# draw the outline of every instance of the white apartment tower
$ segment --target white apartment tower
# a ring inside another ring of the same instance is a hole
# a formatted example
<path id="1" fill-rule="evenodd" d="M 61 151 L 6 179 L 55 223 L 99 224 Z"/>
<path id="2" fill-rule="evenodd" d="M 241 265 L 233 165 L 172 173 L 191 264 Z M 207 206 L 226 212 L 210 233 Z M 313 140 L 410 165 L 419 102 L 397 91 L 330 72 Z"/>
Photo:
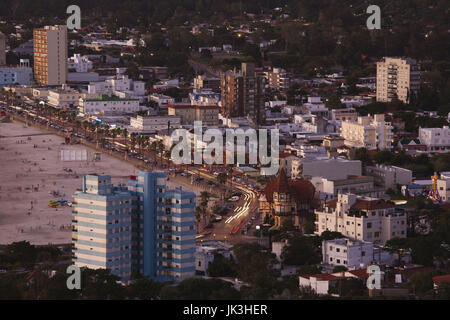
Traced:
<path id="1" fill-rule="evenodd" d="M 34 76 L 39 85 L 46 86 L 51 86 L 66 84 L 68 70 L 67 66 L 68 52 L 67 41 L 68 43 L 67 28 L 65 25 L 56 25 L 54 26 L 45 26 L 44 28 L 34 29 L 33 39 L 34 45 Z"/>
<path id="2" fill-rule="evenodd" d="M 396 58 L 386 57 L 381 61 L 377 62 L 376 100 L 382 102 L 390 102 L 394 97 L 405 103 L 409 103 L 412 92 L 416 93 L 420 87 L 420 71 L 419 67 L 414 59 L 406 58 Z"/>

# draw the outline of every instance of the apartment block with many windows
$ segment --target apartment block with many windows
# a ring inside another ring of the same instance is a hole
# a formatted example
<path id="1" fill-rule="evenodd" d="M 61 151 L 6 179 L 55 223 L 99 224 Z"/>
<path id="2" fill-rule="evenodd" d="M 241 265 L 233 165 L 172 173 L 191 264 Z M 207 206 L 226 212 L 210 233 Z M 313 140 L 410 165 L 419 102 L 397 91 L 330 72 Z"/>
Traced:
<path id="1" fill-rule="evenodd" d="M 35 80 L 39 85 L 46 86 L 61 85 L 66 83 L 68 70 L 67 65 L 68 58 L 67 37 L 67 27 L 64 25 L 58 25 L 54 26 L 45 26 L 44 28 L 34 29 L 33 37 L 34 53 L 34 76 Z"/>
<path id="2" fill-rule="evenodd" d="M 131 230 L 132 198 L 130 193 L 122 186 L 114 187 L 111 183 L 111 176 L 87 175 L 83 179 L 82 190 L 74 193 L 73 212 L 73 218 L 72 222 L 73 228 L 72 239 L 74 264 L 79 267 L 87 267 L 91 269 L 107 269 L 124 280 L 129 280 L 131 275 Z"/>
<path id="3" fill-rule="evenodd" d="M 389 102 L 396 98 L 405 103 L 409 103 L 411 99 L 411 95 L 417 93 L 420 88 L 420 69 L 416 62 L 416 60 L 408 58 L 398 58 L 386 57 L 381 61 L 377 62 L 376 101 Z"/>
<path id="4" fill-rule="evenodd" d="M 367 241 L 383 245 L 389 240 L 393 238 L 406 238 L 407 226 L 407 219 L 406 212 L 400 209 L 396 209 L 394 204 L 377 198 L 360 197 L 353 194 L 339 194 L 337 199 L 327 202 L 323 209 L 319 209 L 315 210 L 316 219 L 315 223 L 316 225 L 315 234 L 321 235 L 325 231 L 336 231 L 341 233 L 346 237 L 359 240 Z"/>

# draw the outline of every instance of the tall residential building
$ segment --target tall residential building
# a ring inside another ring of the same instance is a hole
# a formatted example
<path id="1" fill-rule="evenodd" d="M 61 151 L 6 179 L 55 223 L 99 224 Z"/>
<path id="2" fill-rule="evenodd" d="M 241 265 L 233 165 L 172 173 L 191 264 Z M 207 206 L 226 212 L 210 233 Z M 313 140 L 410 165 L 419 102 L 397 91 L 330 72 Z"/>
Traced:
<path id="1" fill-rule="evenodd" d="M 143 276 L 153 278 L 160 281 L 173 280 L 181 280 L 195 275 L 195 197 L 195 193 L 183 191 L 180 189 L 166 190 L 166 174 L 162 172 L 140 172 L 135 180 L 130 180 L 128 187 L 134 197 L 133 204 L 134 209 L 133 218 L 133 252 L 132 256 L 134 269 L 138 270 Z"/>
<path id="2" fill-rule="evenodd" d="M 74 193 L 73 227 L 73 259 L 76 266 L 94 269 L 102 268 L 107 269 L 124 280 L 128 280 L 131 275 L 131 231 L 132 197 L 125 187 L 120 186 L 116 187 L 112 185 L 110 176 L 86 175 L 83 179 L 82 191 Z"/>
<path id="3" fill-rule="evenodd" d="M 198 75 L 198 76 L 194 78 L 194 89 L 197 90 L 206 89 L 210 89 L 214 92 L 220 92 L 220 78 L 212 77 L 208 77 L 205 75 Z"/>
<path id="4" fill-rule="evenodd" d="M 320 235 L 325 231 L 333 231 L 342 233 L 346 237 L 359 240 L 372 242 L 376 244 L 384 245 L 389 240 L 393 238 L 406 238 L 407 230 L 407 217 L 405 212 L 401 209 L 396 208 L 394 204 L 381 199 L 365 197 L 360 197 L 353 194 L 339 194 L 337 199 L 327 202 L 323 209 L 319 209 L 315 210 L 316 219 L 315 222 L 316 227 L 315 234 Z"/>
<path id="5" fill-rule="evenodd" d="M 45 26 L 44 28 L 34 29 L 34 76 L 37 83 L 44 86 L 51 85 L 61 85 L 66 83 L 68 70 L 67 67 L 68 55 L 67 40 L 67 27 L 64 25 L 58 25 L 54 26 Z"/>
<path id="6" fill-rule="evenodd" d="M 273 68 L 273 70 L 266 72 L 266 76 L 268 81 L 269 88 L 270 87 L 274 88 L 283 92 L 288 90 L 290 85 L 290 79 L 287 74 L 286 70 L 285 70 L 281 68 Z"/>
<path id="7" fill-rule="evenodd" d="M 222 115 L 226 117 L 246 117 L 256 125 L 260 124 L 264 124 L 265 120 L 264 97 L 264 78 L 262 75 L 255 72 L 255 67 L 253 63 L 242 63 L 240 72 L 226 72 L 221 74 L 222 111 Z"/>
<path id="8" fill-rule="evenodd" d="M 6 65 L 6 37 L 1 31 L 0 34 L 0 66 Z"/>
<path id="9" fill-rule="evenodd" d="M 417 93 L 420 87 L 420 69 L 416 62 L 416 60 L 408 58 L 396 58 L 386 57 L 381 61 L 377 62 L 376 101 L 389 102 L 393 99 L 396 98 L 405 103 L 410 103 L 411 93 Z"/>
<path id="10" fill-rule="evenodd" d="M 383 114 L 376 114 L 373 116 L 358 117 L 357 122 L 346 121 L 342 122 L 341 136 L 345 139 L 345 145 L 357 148 L 365 148 L 370 150 L 377 149 L 383 150 L 384 149 L 392 149 L 393 128 L 390 122 L 386 122 Z"/>

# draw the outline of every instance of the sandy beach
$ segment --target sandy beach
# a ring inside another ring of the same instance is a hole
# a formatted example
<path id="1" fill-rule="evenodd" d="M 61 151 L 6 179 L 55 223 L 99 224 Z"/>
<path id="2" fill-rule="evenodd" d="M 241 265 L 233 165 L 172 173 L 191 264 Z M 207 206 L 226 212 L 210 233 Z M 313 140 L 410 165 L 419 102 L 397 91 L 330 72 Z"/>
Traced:
<path id="1" fill-rule="evenodd" d="M 100 161 L 93 161 L 95 151 L 82 145 L 65 145 L 63 138 L 31 126 L 27 127 L 23 123 L 16 122 L 12 123 L 0 123 L 0 159 L 1 163 L 0 176 L 0 245 L 18 241 L 26 240 L 33 244 L 59 244 L 71 242 L 71 224 L 72 208 L 68 206 L 49 207 L 49 202 L 60 200 L 73 201 L 72 196 L 76 189 L 81 188 L 82 176 L 89 173 L 108 174 L 112 176 L 113 183 L 127 183 L 130 175 L 138 174 L 134 166 L 102 153 Z M 87 150 L 87 161 L 61 161 L 60 154 L 62 149 L 67 150 Z M 168 187 L 173 187 L 172 183 L 168 183 Z"/>

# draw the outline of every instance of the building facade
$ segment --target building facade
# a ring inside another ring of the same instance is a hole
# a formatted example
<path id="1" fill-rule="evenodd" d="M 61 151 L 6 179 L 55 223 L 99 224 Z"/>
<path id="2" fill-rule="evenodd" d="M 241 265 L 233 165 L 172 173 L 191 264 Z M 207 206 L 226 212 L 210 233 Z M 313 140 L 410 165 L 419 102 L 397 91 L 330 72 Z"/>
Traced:
<path id="1" fill-rule="evenodd" d="M 334 231 L 342 233 L 346 237 L 371 242 L 382 245 L 392 238 L 406 238 L 407 230 L 407 218 L 406 213 L 402 210 L 396 209 L 394 204 L 375 198 L 359 197 L 354 194 L 339 194 L 337 199 L 327 202 L 323 209 L 319 209 L 315 210 L 316 220 L 316 229 L 315 234 L 320 235 L 325 231 Z"/>
<path id="2" fill-rule="evenodd" d="M 393 128 L 390 122 L 386 122 L 383 114 L 375 114 L 374 116 L 358 117 L 358 122 L 352 122 L 348 121 L 342 122 L 341 136 L 345 139 L 345 145 L 357 148 L 365 148 L 370 150 L 377 149 L 383 150 L 384 149 L 392 149 L 393 133 Z"/>
<path id="3" fill-rule="evenodd" d="M 128 131 L 131 133 L 135 132 L 136 133 L 147 134 L 154 133 L 158 132 L 162 130 L 172 129 L 176 129 L 181 127 L 181 121 L 180 117 L 174 116 L 142 116 L 138 115 L 138 116 L 130 118 L 130 126 Z"/>
<path id="4" fill-rule="evenodd" d="M 410 170 L 395 166 L 380 165 L 378 164 L 374 166 L 366 166 L 366 175 L 375 177 L 375 184 L 381 186 L 386 189 L 394 188 L 398 185 L 402 185 L 411 184 L 412 180 L 412 171 Z"/>
<path id="5" fill-rule="evenodd" d="M 20 65 L 16 67 L 0 67 L 0 86 L 5 85 L 31 85 L 33 81 L 33 72 L 29 65 L 29 61 L 26 59 L 20 59 Z"/>
<path id="6" fill-rule="evenodd" d="M 255 67 L 253 63 L 242 63 L 240 72 L 226 72 L 221 74 L 222 115 L 226 117 L 246 117 L 256 125 L 260 124 L 264 124 L 265 120 L 264 89 L 265 84 L 264 77 L 255 72 Z"/>
<path id="7" fill-rule="evenodd" d="M 110 97 L 106 95 L 101 95 L 97 98 L 79 98 L 79 112 L 87 115 L 91 115 L 105 113 L 119 114 L 134 113 L 141 110 L 140 104 L 138 99 L 123 99 L 116 97 Z"/>
<path id="8" fill-rule="evenodd" d="M 444 126 L 441 128 L 419 128 L 419 137 L 420 143 L 426 146 L 426 151 L 429 153 L 443 152 L 442 153 L 450 151 L 450 130 L 448 126 Z"/>
<path id="9" fill-rule="evenodd" d="M 198 75 L 198 76 L 194 78 L 194 89 L 197 90 L 206 89 L 210 89 L 214 92 L 220 92 L 220 84 L 221 80 L 220 78 L 212 77 L 208 77 L 205 75 Z"/>
<path id="10" fill-rule="evenodd" d="M 206 126 L 217 126 L 219 123 L 219 115 L 220 107 L 213 105 L 197 105 L 178 103 L 172 103 L 168 105 L 168 116 L 176 116 L 181 118 L 181 125 L 193 125 L 195 121 L 202 121 L 202 124 Z"/>
<path id="11" fill-rule="evenodd" d="M 85 73 L 93 69 L 93 62 L 88 59 L 87 57 L 83 56 L 82 58 L 80 54 L 74 54 L 74 56 L 69 58 L 68 61 L 68 68 L 69 72 Z"/>
<path id="12" fill-rule="evenodd" d="M 416 60 L 408 58 L 396 58 L 386 57 L 381 61 L 377 62 L 376 101 L 389 102 L 396 98 L 405 103 L 409 103 L 411 98 L 411 94 L 416 94 L 420 88 L 420 69 L 416 62 Z"/>
<path id="13" fill-rule="evenodd" d="M 64 25 L 58 25 L 56 26 L 45 26 L 44 28 L 34 29 L 33 37 L 34 51 L 34 76 L 35 80 L 39 85 L 48 86 L 65 84 L 67 80 L 67 75 L 68 71 L 67 66 L 68 53 L 67 42 L 67 27 Z"/>
<path id="14" fill-rule="evenodd" d="M 73 227 L 72 239 L 74 264 L 79 267 L 87 267 L 91 269 L 96 269 L 100 268 L 107 269 L 124 280 L 129 280 L 131 275 L 131 231 L 132 197 L 128 191 L 120 186 L 116 187 L 112 185 L 110 176 L 87 175 L 83 179 L 82 191 L 78 191 L 74 195 L 72 223 Z"/>

